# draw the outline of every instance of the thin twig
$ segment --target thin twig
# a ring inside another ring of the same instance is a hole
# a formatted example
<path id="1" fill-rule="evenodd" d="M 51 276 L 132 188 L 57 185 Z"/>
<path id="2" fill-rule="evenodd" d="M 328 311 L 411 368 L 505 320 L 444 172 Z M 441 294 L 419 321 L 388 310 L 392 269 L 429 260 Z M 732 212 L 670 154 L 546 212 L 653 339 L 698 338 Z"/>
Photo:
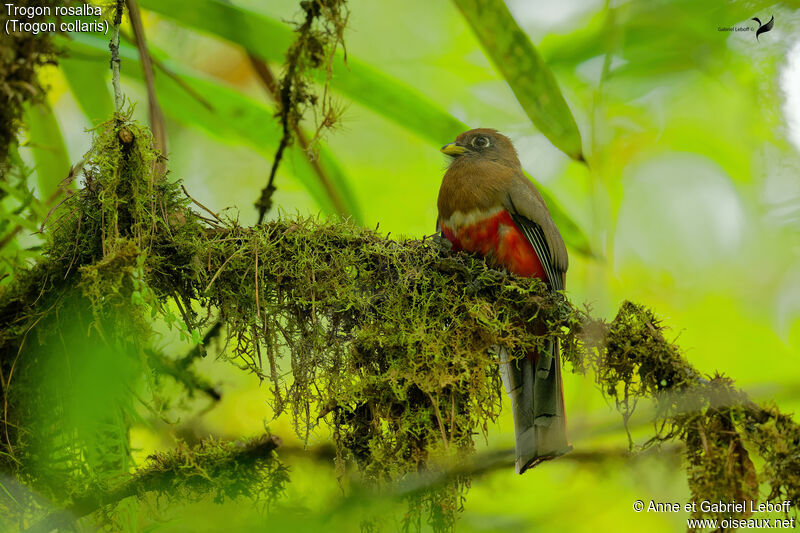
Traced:
<path id="1" fill-rule="evenodd" d="M 259 260 L 258 239 L 254 239 L 255 245 L 254 256 L 255 254 L 255 271 L 254 275 L 255 289 L 255 298 L 256 304 L 257 320 L 261 321 L 261 312 L 259 292 L 260 292 L 259 281 Z"/>
<path id="2" fill-rule="evenodd" d="M 61 194 L 63 192 L 67 193 L 66 198 L 51 208 L 46 215 L 40 226 L 39 232 L 44 231 L 45 226 L 50 217 L 53 213 L 64 201 L 71 196 L 74 191 L 68 188 L 78 173 L 83 170 L 86 163 L 86 155 L 85 157 L 71 167 L 67 176 L 47 200 L 45 206 L 49 205 L 57 199 Z"/>
<path id="3" fill-rule="evenodd" d="M 120 83 L 120 68 L 119 45 L 120 25 L 121 27 L 124 0 L 117 0 L 112 35 L 109 47 L 111 54 L 112 83 L 115 97 L 115 109 L 117 114 L 121 113 L 124 100 Z"/>
<path id="4" fill-rule="evenodd" d="M 192 364 L 194 360 L 200 357 L 204 357 L 206 352 L 206 346 L 215 338 L 219 336 L 222 330 L 222 322 L 217 320 L 214 324 L 204 336 L 202 340 L 201 344 L 195 346 L 183 357 L 179 361 L 180 368 L 186 368 Z"/>
<path id="5" fill-rule="evenodd" d="M 324 84 L 325 90 L 322 102 L 323 118 L 321 122 L 329 129 L 334 121 L 327 95 L 327 85 L 330 80 L 333 51 L 342 41 L 343 29 L 347 19 L 342 20 L 339 8 L 335 3 L 326 6 L 320 1 L 300 3 L 305 13 L 305 20 L 296 30 L 297 38 L 287 51 L 285 65 L 285 73 L 279 83 L 268 83 L 267 85 L 277 102 L 278 115 L 282 134 L 270 171 L 268 183 L 261 191 L 261 195 L 254 205 L 259 209 L 258 224 L 262 223 L 265 216 L 272 206 L 272 197 L 276 189 L 274 182 L 277 171 L 282 161 L 285 151 L 295 139 L 295 133 L 303 114 L 301 110 L 305 105 L 315 106 L 316 99 L 306 92 L 307 81 L 302 78 L 307 63 L 302 59 L 307 57 L 314 68 L 319 68 L 323 63 L 328 72 L 328 79 Z M 327 38 L 333 34 L 329 29 L 323 41 L 315 40 L 314 24 L 321 16 L 325 21 L 329 18 L 336 27 L 333 45 L 328 44 Z M 323 50 L 327 47 L 332 48 L 325 62 L 316 55 L 310 42 L 316 42 Z M 334 202 L 336 209 L 341 207 Z"/>
<path id="6" fill-rule="evenodd" d="M 167 155 L 167 138 L 164 117 L 158 101 L 154 83 L 154 74 L 151 56 L 147 47 L 144 28 L 136 0 L 125 0 L 134 34 L 134 41 L 138 49 L 148 97 L 149 120 L 156 147 L 162 155 Z M 161 175 L 164 169 L 164 163 L 162 159 L 156 163 L 161 171 L 156 174 Z"/>
<path id="7" fill-rule="evenodd" d="M 449 441 L 447 437 L 447 433 L 444 426 L 437 400 L 429 393 L 427 393 L 433 407 L 438 424 L 439 429 L 441 433 L 442 440 L 446 451 L 449 449 Z"/>
<path id="8" fill-rule="evenodd" d="M 238 254 L 243 250 L 243 248 L 239 248 L 229 256 L 217 271 L 204 289 L 203 293 L 207 293 L 208 289 L 211 287 L 214 282 L 224 269 L 227 264 Z"/>
<path id="9" fill-rule="evenodd" d="M 397 496 L 406 496 L 420 493 L 434 489 L 454 480 L 465 477 L 473 478 L 499 470 L 508 470 L 514 466 L 515 458 L 514 449 L 497 449 L 480 453 L 454 466 L 438 471 L 425 471 L 410 475 L 394 485 L 393 490 L 390 494 Z M 644 460 L 654 457 L 666 457 L 678 460 L 685 448 L 682 444 L 672 444 L 636 453 L 632 453 L 625 448 L 602 448 L 590 450 L 576 450 L 559 458 L 558 461 L 568 461 L 588 465 L 599 465 L 605 469 L 609 461 L 637 461 Z"/>
<path id="10" fill-rule="evenodd" d="M 223 225 L 226 225 L 224 221 L 215 213 L 198 201 L 191 196 L 183 185 L 180 185 L 185 195 L 196 205 L 204 210 L 210 214 Z"/>
<path id="11" fill-rule="evenodd" d="M 207 395 L 215 402 L 221 400 L 221 394 L 208 380 L 192 371 L 188 366 L 183 366 L 183 359 L 174 360 L 161 353 L 154 350 L 145 350 L 150 366 L 156 369 L 160 372 L 171 376 L 175 381 L 184 385 L 188 391 L 199 391 Z"/>
<path id="12" fill-rule="evenodd" d="M 295 138 L 299 144 L 303 154 L 314 171 L 337 212 L 343 215 L 349 214 L 348 210 L 332 181 L 320 164 L 319 158 L 313 157 L 310 144 L 304 132 L 295 124 L 293 128 Z M 268 65 L 261 59 L 249 53 L 249 59 L 253 68 L 269 95 L 274 101 L 278 102 L 278 85 L 276 80 Z M 270 185 L 272 182 L 273 174 L 270 178 Z"/>
<path id="13" fill-rule="evenodd" d="M 68 175 L 45 201 L 41 206 L 47 207 L 53 204 L 63 193 L 67 192 L 67 198 L 72 194 L 68 187 L 69 183 L 73 180 L 76 174 L 82 169 L 85 164 L 84 158 L 70 168 Z M 22 224 L 17 224 L 13 229 L 0 240 L 0 251 L 9 244 L 23 228 Z M 62 201 L 57 204 L 49 210 L 40 228 L 40 232 L 43 230 L 44 224 L 56 208 L 64 202 Z M 32 215 L 28 220 L 32 220 L 36 216 Z"/>

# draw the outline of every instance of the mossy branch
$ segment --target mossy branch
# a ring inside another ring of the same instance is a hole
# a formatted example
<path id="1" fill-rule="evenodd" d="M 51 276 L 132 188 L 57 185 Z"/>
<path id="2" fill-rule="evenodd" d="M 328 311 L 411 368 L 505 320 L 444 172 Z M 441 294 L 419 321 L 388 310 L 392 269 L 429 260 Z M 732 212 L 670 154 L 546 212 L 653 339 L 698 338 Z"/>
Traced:
<path id="1" fill-rule="evenodd" d="M 393 240 L 347 222 L 283 218 L 251 229 L 217 219 L 213 223 L 194 213 L 177 185 L 152 174 L 154 154 L 148 132 L 131 123 L 109 123 L 98 130 L 94 148 L 87 157 L 84 189 L 68 198 L 49 224 L 46 255 L 34 268 L 16 273 L 17 283 L 0 294 L 0 369 L 6 377 L 2 391 L 10 408 L 4 422 L 8 441 L 0 451 L 16 450 L 16 460 L 24 463 L 24 439 L 16 428 L 25 424 L 23 404 L 33 400 L 14 390 L 9 368 L 34 364 L 32 330 L 38 343 L 56 342 L 54 328 L 36 328 L 44 316 L 61 316 L 60 290 L 77 287 L 97 323 L 135 324 L 139 342 L 146 342 L 152 315 L 176 324 L 172 309 L 178 309 L 185 333 L 200 342 L 199 328 L 224 323 L 225 354 L 271 384 L 274 413 L 289 412 L 303 439 L 324 423 L 332 432 L 339 470 L 355 463 L 364 479 L 374 483 L 397 480 L 407 474 L 451 464 L 472 450 L 475 433 L 486 433 L 500 411 L 502 388 L 494 351 L 498 345 L 519 355 L 558 339 L 565 359 L 576 372 L 591 370 L 602 392 L 614 400 L 623 416 L 629 416 L 637 401 L 653 399 L 656 405 L 656 432 L 644 447 L 675 438 L 685 443 L 690 488 L 696 500 L 757 499 L 760 483 L 768 487 L 767 499 L 800 500 L 800 426 L 773 406 L 757 406 L 725 376 L 704 377 L 664 335 L 663 327 L 650 309 L 626 301 L 610 323 L 595 319 L 534 279 L 518 278 L 491 269 L 479 257 L 451 252 L 440 239 Z M 412 501 L 412 513 L 430 515 L 439 527 L 451 526 L 469 480 L 459 475 L 449 488 Z M 530 326 L 534 317 L 547 322 L 549 330 L 541 335 Z M 748 453 L 760 455 L 764 466 L 758 476 Z M 96 327 L 106 337 L 115 335 L 115 328 Z"/>
<path id="2" fill-rule="evenodd" d="M 295 40 L 287 51 L 283 75 L 278 83 L 274 82 L 266 64 L 254 64 L 277 104 L 277 112 L 282 134 L 270 171 L 268 181 L 255 205 L 259 212 L 258 224 L 262 223 L 272 206 L 272 197 L 276 189 L 274 181 L 285 151 L 296 138 L 300 138 L 307 152 L 312 150 L 323 130 L 333 128 L 339 121 L 341 110 L 336 107 L 328 90 L 328 83 L 332 75 L 332 64 L 335 51 L 340 44 L 344 48 L 344 32 L 349 14 L 345 0 L 303 0 L 300 4 L 303 14 L 303 22 L 297 25 Z M 338 192 L 331 185 L 318 165 L 313 165 L 338 213 L 345 215 L 347 211 Z M 300 132 L 300 124 L 308 107 L 314 109 L 317 120 L 316 131 L 309 144 Z M 314 93 L 309 74 L 316 70 L 324 70 L 327 74 L 321 96 Z"/>
<path id="3" fill-rule="evenodd" d="M 112 487 L 97 487 L 87 494 L 73 497 L 73 502 L 66 509 L 51 513 L 26 530 L 32 533 L 44 533 L 65 528 L 77 520 L 100 509 L 112 506 L 129 497 L 142 497 L 148 493 L 156 492 L 172 499 L 196 500 L 208 494 L 214 494 L 216 501 L 244 496 L 269 502 L 274 501 L 282 491 L 288 479 L 288 471 L 277 459 L 275 452 L 281 445 L 281 440 L 273 435 L 263 435 L 243 442 L 224 442 L 206 441 L 195 447 L 180 446 L 174 451 L 150 456 L 147 465 L 140 469 L 127 480 Z"/>

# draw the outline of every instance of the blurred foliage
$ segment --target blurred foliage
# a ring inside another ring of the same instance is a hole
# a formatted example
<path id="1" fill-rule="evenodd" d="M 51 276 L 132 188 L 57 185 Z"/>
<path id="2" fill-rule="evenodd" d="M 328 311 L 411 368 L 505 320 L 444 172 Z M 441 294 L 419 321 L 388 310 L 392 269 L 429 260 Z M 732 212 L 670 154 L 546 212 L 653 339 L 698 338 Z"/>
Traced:
<path id="1" fill-rule="evenodd" d="M 401 8 L 363 0 L 351 0 L 345 51 L 335 56 L 330 86 L 345 105 L 342 129 L 326 139 L 317 159 L 356 221 L 397 234 L 420 236 L 432 232 L 441 165 L 436 150 L 470 125 L 495 127 L 513 137 L 524 165 L 544 193 L 571 250 L 570 299 L 591 304 L 595 315 L 611 317 L 624 299 L 642 301 L 674 323 L 695 369 L 721 369 L 758 400 L 772 399 L 782 406 L 752 411 L 726 378 L 664 380 L 698 385 L 689 395 L 666 395 L 653 404 L 646 400 L 679 354 L 659 343 L 663 358 L 651 368 L 631 365 L 631 347 L 623 342 L 604 382 L 632 383 L 605 390 L 622 410 L 634 451 L 653 437 L 652 419 L 666 423 L 655 434 L 684 436 L 689 483 L 679 476 L 674 452 L 617 462 L 626 431 L 586 379 L 564 376 L 574 453 L 517 479 L 503 461 L 473 470 L 468 499 L 451 498 L 461 481 L 445 476 L 440 519 L 464 504 L 459 530 L 683 529 L 685 514 L 632 513 L 633 499 L 683 503 L 701 492 L 798 499 L 785 483 L 796 485 L 796 425 L 786 411 L 800 406 L 796 363 L 800 348 L 800 215 L 797 91 L 800 75 L 797 3 L 688 1 L 566 2 L 547 5 L 511 0 L 479 19 L 512 21 L 533 65 L 556 83 L 578 128 L 586 164 L 571 161 L 531 107 L 544 96 L 538 84 L 533 95 L 513 79 L 514 68 L 458 7 L 479 2 L 405 2 Z M 48 126 L 29 129 L 5 158 L 0 215 L 3 299 L 24 294 L 5 310 L 3 337 L 24 340 L 2 354 L 3 418 L 27 417 L 35 431 L 1 434 L 39 458 L 17 482 L 4 475 L 20 466 L 6 455 L 0 493 L 19 503 L 14 513 L 34 500 L 37 516 L 64 508 L 96 483 L 119 487 L 146 457 L 184 441 L 198 447 L 210 437 L 232 440 L 263 434 L 276 399 L 257 379 L 202 354 L 232 353 L 226 334 L 202 336 L 197 321 L 209 311 L 171 297 L 180 276 L 150 290 L 137 249 L 162 231 L 163 206 L 113 201 L 132 192 L 117 188 L 106 198 L 70 194 L 68 184 L 88 160 L 89 138 L 82 130 L 105 121 L 111 113 L 107 42 L 97 34 L 54 37 L 70 54 L 35 78 L 30 63 L 20 63 L 37 94 L 50 85 Z M 279 72 L 293 37 L 291 21 L 303 16 L 298 1 L 142 0 L 148 44 L 156 66 L 156 92 L 169 121 L 169 167 L 208 210 L 195 207 L 205 218 L 256 220 L 253 203 L 264 184 L 281 134 L 271 98 L 262 88 L 248 55 Z M 114 529 L 204 530 L 264 528 L 265 519 L 275 530 L 353 529 L 366 515 L 390 529 L 424 523 L 433 500 L 417 500 L 417 512 L 402 520 L 410 494 L 402 489 L 379 492 L 346 474 L 338 481 L 349 488 L 343 497 L 329 456 L 312 453 L 329 432 L 318 428 L 295 438 L 286 415 L 269 423 L 295 450 L 308 437 L 312 452 L 289 456 L 293 478 L 267 520 L 247 503 L 173 502 L 157 507 L 147 498 L 123 500 L 112 509 Z M 275 202 L 290 211 L 333 213 L 337 210 L 306 152 L 293 146 L 281 171 Z M 104 212 L 102 219 L 79 218 L 86 240 L 61 239 L 51 263 L 58 270 L 30 279 L 23 273 L 42 252 L 41 223 L 74 236 L 76 212 Z M 136 116 L 146 119 L 141 69 L 135 47 L 122 45 L 122 78 Z M 478 452 L 511 448 L 510 420 L 505 409 L 473 445 Z M 253 239 L 247 238 L 214 282 L 235 285 L 225 272 L 246 265 Z M 717 28 L 752 25 L 775 15 L 775 28 L 755 41 L 755 31 L 723 32 Z M 1 35 L 0 55 L 6 64 L 17 38 L 35 48 L 49 39 Z M 125 154 L 115 139 L 110 139 L 99 162 L 116 169 Z M 102 230 L 113 219 L 123 228 L 123 240 L 104 251 Z M 49 153 L 58 164 L 48 167 L 34 151 L 66 144 L 72 170 L 59 149 Z M 177 251 L 186 263 L 159 265 L 154 271 L 197 269 L 188 250 Z M 73 280 L 79 265 L 89 265 L 83 293 L 61 277 L 67 271 Z M 623 320 L 643 335 L 655 321 L 633 313 Z M 166 217 L 168 229 L 188 236 L 202 227 Z M 47 310 L 59 292 L 58 319 L 40 318 L 25 302 Z M 35 484 L 47 464 L 64 459 L 70 467 Z M 183 204 L 186 200 L 157 179 L 156 196 Z M 1 69 L 0 80 L 26 99 L 25 86 Z M 131 333 L 122 345 L 103 335 L 118 328 Z M 87 175 L 110 179 L 102 164 L 89 163 Z M 69 216 L 47 214 L 66 195 Z M 29 394 L 30 413 L 15 412 L 15 401 Z M 83 522 L 107 525 L 108 509 Z M 279 349 L 278 368 L 292 369 L 292 361 Z M 382 425 L 373 432 L 379 443 L 392 436 Z M 39 381 L 50 383 L 53 395 L 35 393 Z M 108 300 L 91 312 L 91 292 Z M 292 378 L 281 377 L 284 396 L 295 386 Z M 159 258 L 174 252 L 156 238 Z M 424 473 L 403 482 L 429 486 Z M 319 342 L 324 321 L 307 333 Z M 148 313 L 128 316 L 133 301 Z M 24 370 L 19 361 L 49 361 Z M 22 114 L 16 103 L 1 110 Z M 132 214 L 143 224 L 128 227 Z"/>
<path id="2" fill-rule="evenodd" d="M 179 444 L 175 451 L 151 455 L 148 459 L 148 464 L 124 481 L 110 488 L 95 486 L 86 494 L 73 498 L 73 502 L 67 509 L 49 514 L 28 528 L 33 532 L 45 532 L 69 527 L 75 520 L 104 507 L 108 508 L 127 498 L 134 497 L 144 499 L 150 492 L 169 500 L 185 503 L 203 500 L 207 494 L 213 494 L 214 502 L 221 503 L 243 496 L 267 506 L 273 503 L 284 490 L 284 485 L 288 480 L 287 470 L 275 457 L 275 449 L 280 446 L 280 438 L 266 435 L 243 442 L 230 443 L 208 440 L 193 448 Z M 113 526 L 113 513 L 105 517 Z"/>
<path id="3" fill-rule="evenodd" d="M 20 32 L 6 33 L 6 23 L 11 18 L 6 5 L 0 14 L 0 25 L 4 28 L 0 53 L 0 179 L 5 175 L 9 145 L 16 141 L 17 130 L 20 126 L 26 103 L 39 101 L 44 97 L 45 91 L 37 75 L 37 70 L 43 65 L 54 63 L 56 54 L 51 35 L 44 33 L 33 35 Z M 30 0 L 24 0 L 14 5 L 23 9 L 35 6 L 53 6 L 56 2 L 38 2 Z M 35 23 L 43 21 L 44 17 L 30 17 L 28 22 Z"/>
<path id="4" fill-rule="evenodd" d="M 24 121 L 31 139 L 27 146 L 31 149 L 38 178 L 38 189 L 40 198 L 45 201 L 57 192 L 59 185 L 68 175 L 71 167 L 66 148 L 59 126 L 52 111 L 45 102 L 28 106 Z"/>
<path id="5" fill-rule="evenodd" d="M 580 132 L 551 71 L 544 63 L 528 37 L 515 22 L 512 15 L 498 3 L 485 0 L 456 0 L 457 4 L 494 63 L 505 79 L 535 126 L 557 147 L 573 158 L 583 160 Z"/>

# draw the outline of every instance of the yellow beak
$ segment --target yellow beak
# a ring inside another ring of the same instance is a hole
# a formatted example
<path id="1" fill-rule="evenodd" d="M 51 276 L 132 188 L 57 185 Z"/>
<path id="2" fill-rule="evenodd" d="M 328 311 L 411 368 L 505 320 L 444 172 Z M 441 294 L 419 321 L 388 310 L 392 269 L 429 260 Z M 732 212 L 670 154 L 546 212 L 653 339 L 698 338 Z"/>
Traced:
<path id="1" fill-rule="evenodd" d="M 441 148 L 441 152 L 448 155 L 455 156 L 464 154 L 468 150 L 464 146 L 458 145 L 455 143 L 449 143 Z"/>

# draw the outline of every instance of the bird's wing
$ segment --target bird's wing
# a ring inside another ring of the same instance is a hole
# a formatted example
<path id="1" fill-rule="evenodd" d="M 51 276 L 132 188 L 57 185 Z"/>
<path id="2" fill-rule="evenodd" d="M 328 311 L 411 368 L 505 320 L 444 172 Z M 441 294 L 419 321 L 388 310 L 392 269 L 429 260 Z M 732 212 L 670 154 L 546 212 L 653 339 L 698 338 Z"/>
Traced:
<path id="1" fill-rule="evenodd" d="M 545 202 L 533 184 L 520 172 L 510 184 L 503 202 L 505 207 L 512 216 L 514 221 L 534 248 L 554 290 L 564 290 L 565 273 L 568 267 L 568 257 L 565 245 L 561 236 L 550 215 Z"/>
<path id="2" fill-rule="evenodd" d="M 512 214 L 513 220 L 533 247 L 544 269 L 551 286 L 554 290 L 564 290 L 562 272 L 557 272 L 551 258 L 552 256 L 542 227 L 534 222 L 523 216 L 516 214 Z"/>

